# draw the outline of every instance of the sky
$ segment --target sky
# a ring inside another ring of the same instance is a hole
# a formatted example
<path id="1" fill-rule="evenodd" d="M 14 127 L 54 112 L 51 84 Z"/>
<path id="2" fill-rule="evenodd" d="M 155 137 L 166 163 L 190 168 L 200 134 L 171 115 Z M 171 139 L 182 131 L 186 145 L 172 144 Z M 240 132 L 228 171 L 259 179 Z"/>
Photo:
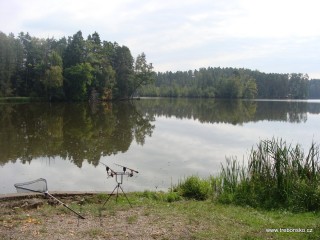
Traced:
<path id="1" fill-rule="evenodd" d="M 246 68 L 268 73 L 307 73 L 310 78 L 320 78 L 320 1 L 316 0 L 169 0 L 119 0 L 115 1 L 99 0 L 84 1 L 80 0 L 0 0 L 0 30 L 6 34 L 13 33 L 17 35 L 22 31 L 36 37 L 43 38 L 53 37 L 59 39 L 64 36 L 71 36 L 81 29 L 84 38 L 96 31 L 100 36 L 101 40 L 111 41 L 129 47 L 134 58 L 143 51 L 146 55 L 148 62 L 152 62 L 155 71 L 184 71 L 198 69 L 202 67 L 225 67 Z"/>

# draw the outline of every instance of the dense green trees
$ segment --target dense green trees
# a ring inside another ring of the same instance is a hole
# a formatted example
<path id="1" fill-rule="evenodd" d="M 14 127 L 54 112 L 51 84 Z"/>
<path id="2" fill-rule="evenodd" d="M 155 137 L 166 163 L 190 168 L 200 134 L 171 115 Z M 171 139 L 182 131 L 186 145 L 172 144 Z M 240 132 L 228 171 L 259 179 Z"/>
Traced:
<path id="1" fill-rule="evenodd" d="M 287 74 L 264 73 L 247 69 L 225 68 L 210 68 L 200 68 L 199 70 L 180 72 L 182 71 L 173 72 L 157 73 L 156 81 L 152 84 L 142 88 L 139 94 L 146 96 L 193 97 L 237 98 L 285 98 L 304 99 L 308 97 L 320 98 L 319 86 L 316 91 L 310 88 L 310 84 L 316 86 L 319 80 L 309 81 L 308 75 L 295 73 Z"/>
<path id="2" fill-rule="evenodd" d="M 135 72 L 132 85 L 131 96 L 136 93 L 137 89 L 141 86 L 145 86 L 152 83 L 154 78 L 154 74 L 152 70 L 153 68 L 152 64 L 150 63 L 149 65 L 147 62 L 145 53 L 140 54 L 142 55 L 138 55 L 136 60 L 134 68 Z"/>
<path id="3" fill-rule="evenodd" d="M 299 73 L 284 74 L 270 73 L 264 73 L 247 69 L 211 67 L 195 70 L 171 72 L 162 72 L 154 73 L 152 64 L 147 63 L 145 52 L 141 53 L 134 60 L 128 47 L 119 45 L 115 42 L 101 41 L 99 34 L 95 32 L 84 39 L 82 32 L 78 31 L 73 36 L 57 40 L 52 38 L 44 39 L 36 38 L 22 32 L 16 37 L 12 34 L 6 35 L 0 31 L 0 97 L 20 96 L 33 97 L 40 97 L 49 99 L 80 101 L 96 98 L 104 100 L 133 98 L 135 95 L 150 96 L 182 97 L 231 98 L 292 98 L 296 99 L 313 98 L 320 98 L 320 80 L 309 80 L 308 75 Z"/>
<path id="4" fill-rule="evenodd" d="M 310 80 L 308 86 L 309 90 L 308 88 L 308 94 L 309 92 L 308 98 L 313 99 L 319 99 L 320 97 L 320 80 Z"/>
<path id="5" fill-rule="evenodd" d="M 35 97 L 40 97 L 48 99 L 80 101 L 86 100 L 95 93 L 94 96 L 104 100 L 129 98 L 133 96 L 136 91 L 141 85 L 152 82 L 154 76 L 152 70 L 152 65 L 147 64 L 144 52 L 138 56 L 136 61 L 132 56 L 129 48 L 125 46 L 120 46 L 115 42 L 101 41 L 99 34 L 96 32 L 84 39 L 81 31 L 79 31 L 67 39 L 64 37 L 59 40 L 53 39 L 42 39 L 31 36 L 22 32 L 15 38 L 13 34 L 7 35 L 0 31 L 0 97 L 20 96 Z"/>
<path id="6" fill-rule="evenodd" d="M 115 63 L 114 63 L 117 79 L 115 89 L 115 93 L 117 97 L 122 97 L 127 98 L 130 96 L 133 74 L 133 65 L 134 61 L 131 55 L 129 48 L 128 48 L 124 46 L 120 47 L 116 48 L 115 59 Z"/>
<path id="7" fill-rule="evenodd" d="M 45 74 L 43 78 L 41 79 L 46 91 L 46 96 L 50 101 L 52 97 L 52 95 L 57 96 L 58 96 L 59 89 L 61 89 L 63 85 L 63 72 L 62 59 L 59 54 L 55 51 L 52 51 L 48 56 L 49 61 L 49 65 L 47 69 L 45 70 Z"/>
<path id="8" fill-rule="evenodd" d="M 18 39 L 14 38 L 13 34 L 9 34 L 7 37 L 4 33 L 0 32 L 0 96 L 10 96 L 15 94 L 15 89 L 16 85 L 19 85 L 21 89 L 24 84 L 22 76 L 20 76 L 21 68 L 24 63 L 23 52 L 23 48 Z"/>
<path id="9" fill-rule="evenodd" d="M 224 68 L 226 69 L 208 67 L 210 68 L 200 68 L 199 70 L 183 72 L 179 71 L 174 73 L 170 72 L 162 73 L 158 73 L 154 85 L 149 85 L 141 90 L 142 95 L 160 96 L 183 97 L 205 97 L 228 98 L 253 98 L 257 96 L 258 91 L 255 79 L 244 70 L 242 69 Z"/>
<path id="10" fill-rule="evenodd" d="M 71 100 L 80 101 L 86 98 L 89 86 L 91 86 L 93 75 L 92 76 L 93 69 L 90 63 L 80 63 L 66 69 L 65 72 L 65 80 L 66 84 L 65 89 L 66 89 L 65 93 Z"/>

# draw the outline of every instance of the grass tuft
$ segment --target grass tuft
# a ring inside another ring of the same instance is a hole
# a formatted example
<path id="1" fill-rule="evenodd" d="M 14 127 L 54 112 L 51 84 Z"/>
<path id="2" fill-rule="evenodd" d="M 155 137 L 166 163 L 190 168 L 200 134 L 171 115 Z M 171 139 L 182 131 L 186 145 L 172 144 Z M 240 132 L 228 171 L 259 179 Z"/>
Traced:
<path id="1" fill-rule="evenodd" d="M 178 192 L 181 196 L 187 198 L 187 199 L 204 200 L 208 199 L 212 188 L 209 180 L 205 180 L 201 179 L 197 176 L 193 176 L 186 178 L 185 181 L 181 182 L 175 187 L 173 188 L 174 192 Z"/>

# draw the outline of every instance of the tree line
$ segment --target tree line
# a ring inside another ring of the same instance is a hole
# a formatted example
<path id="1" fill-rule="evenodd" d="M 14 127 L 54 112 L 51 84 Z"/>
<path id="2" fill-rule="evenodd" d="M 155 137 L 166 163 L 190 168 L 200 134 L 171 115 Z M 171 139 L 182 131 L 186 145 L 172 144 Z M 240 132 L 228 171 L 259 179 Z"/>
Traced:
<path id="1" fill-rule="evenodd" d="M 62 100 L 81 101 L 98 98 L 102 100 L 125 99 L 138 95 L 144 96 L 179 97 L 234 98 L 291 98 L 295 99 L 320 98 L 320 80 L 315 79 L 309 80 L 308 74 L 296 73 L 285 74 L 273 73 L 265 73 L 255 70 L 239 68 L 229 68 L 211 67 L 195 70 L 171 72 L 171 71 L 154 73 L 152 64 L 147 62 L 145 53 L 141 53 L 134 60 L 128 47 L 120 45 L 116 42 L 102 41 L 97 31 L 85 39 L 79 31 L 71 37 L 63 37 L 58 40 L 51 38 L 44 39 L 31 36 L 22 32 L 16 37 L 12 34 L 6 35 L 0 31 L 0 97 L 10 97 L 14 96 L 27 97 L 40 97 L 49 100 Z"/>
<path id="2" fill-rule="evenodd" d="M 232 68 L 208 67 L 197 70 L 181 71 L 173 72 L 169 71 L 165 72 L 158 72 L 154 83 L 143 87 L 140 91 L 140 95 L 147 96 L 178 97 L 202 97 L 225 98 L 274 98 L 279 99 L 290 98 L 295 99 L 316 98 L 320 98 L 320 80 L 309 80 L 308 74 L 296 73 L 287 74 L 271 73 L 264 73 L 259 71 L 240 68 Z"/>
<path id="3" fill-rule="evenodd" d="M 141 53 L 134 59 L 131 54 L 130 49 L 126 46 L 120 46 L 117 42 L 101 41 L 99 34 L 96 32 L 84 39 L 80 30 L 71 37 L 63 37 L 58 40 L 51 38 L 46 39 L 33 37 L 28 33 L 20 32 L 16 38 L 12 33 L 8 35 L 0 31 L 0 97 L 24 96 L 27 97 L 41 97 L 50 100 L 65 100 L 80 101 L 87 100 L 91 97 L 97 97 L 104 100 L 127 98 L 133 97 L 139 87 L 152 81 L 154 74 L 152 64 L 147 62 L 145 53 Z"/>

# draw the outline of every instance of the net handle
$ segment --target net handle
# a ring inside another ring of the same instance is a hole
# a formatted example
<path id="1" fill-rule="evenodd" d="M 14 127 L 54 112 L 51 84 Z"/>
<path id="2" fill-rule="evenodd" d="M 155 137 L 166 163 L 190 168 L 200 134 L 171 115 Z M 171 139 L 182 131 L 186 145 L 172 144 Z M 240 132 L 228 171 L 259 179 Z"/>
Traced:
<path id="1" fill-rule="evenodd" d="M 84 217 L 78 213 L 74 210 L 72 209 L 67 205 L 52 195 L 47 191 L 46 190 L 45 195 L 47 195 L 54 199 L 68 209 L 80 217 L 81 219 L 85 219 L 85 217 Z"/>

